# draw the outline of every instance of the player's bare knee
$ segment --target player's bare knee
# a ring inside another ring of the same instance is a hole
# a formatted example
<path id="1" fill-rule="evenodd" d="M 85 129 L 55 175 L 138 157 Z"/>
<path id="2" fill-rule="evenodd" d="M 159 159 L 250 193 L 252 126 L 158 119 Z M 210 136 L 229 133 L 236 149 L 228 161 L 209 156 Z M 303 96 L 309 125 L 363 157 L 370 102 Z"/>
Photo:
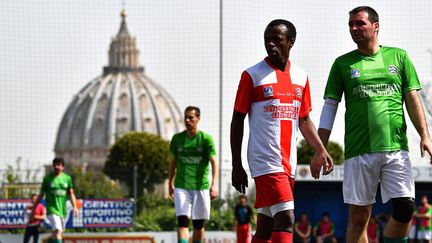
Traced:
<path id="1" fill-rule="evenodd" d="M 201 220 L 195 220 L 191 221 L 193 222 L 193 227 L 195 230 L 199 230 L 203 229 L 205 224 L 205 220 L 203 219 L 199 219 Z"/>
<path id="2" fill-rule="evenodd" d="M 401 198 L 393 198 L 392 201 L 393 207 L 393 211 L 392 215 L 393 219 L 401 223 L 406 224 L 410 222 L 412 218 L 415 208 L 415 203 L 413 198 L 405 197 Z"/>
<path id="3" fill-rule="evenodd" d="M 271 239 L 272 232 L 273 228 L 274 222 L 273 218 L 260 213 L 258 213 L 257 225 L 255 234 L 254 236 L 260 239 L 264 239 L 266 240 Z"/>
<path id="4" fill-rule="evenodd" d="M 189 227 L 189 220 L 188 216 L 182 215 L 177 217 L 178 227 L 182 227 L 187 228 Z"/>
<path id="5" fill-rule="evenodd" d="M 274 216 L 274 220 L 273 231 L 286 231 L 291 232 L 293 231 L 294 221 L 294 214 L 293 210 L 287 210 L 276 213 Z"/>

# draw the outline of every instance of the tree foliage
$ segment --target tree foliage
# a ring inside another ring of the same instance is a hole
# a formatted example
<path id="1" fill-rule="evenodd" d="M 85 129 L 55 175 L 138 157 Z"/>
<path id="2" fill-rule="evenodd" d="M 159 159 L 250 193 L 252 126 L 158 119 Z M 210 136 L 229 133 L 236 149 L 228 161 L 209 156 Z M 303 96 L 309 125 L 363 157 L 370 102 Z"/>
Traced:
<path id="1" fill-rule="evenodd" d="M 119 183 L 110 179 L 105 175 L 101 173 L 96 173 L 91 170 L 83 171 L 78 167 L 72 167 L 71 171 L 70 173 L 73 179 L 74 183 L 74 189 L 75 195 L 79 198 L 100 198 L 104 199 L 111 198 L 124 198 L 124 194 L 122 189 Z"/>
<path id="2" fill-rule="evenodd" d="M 126 134 L 115 142 L 111 149 L 103 170 L 106 175 L 115 180 L 123 181 L 129 189 L 129 196 L 133 197 L 134 167 L 137 166 L 137 193 L 138 198 L 141 198 L 145 189 L 149 192 L 153 192 L 155 185 L 163 182 L 168 176 L 169 158 L 170 154 L 169 149 L 169 143 L 159 137 L 159 136 L 147 133 L 132 132 Z"/>
<path id="3" fill-rule="evenodd" d="M 314 153 L 314 149 L 304 140 L 302 140 L 297 148 L 298 165 L 299 164 L 310 164 L 310 162 L 312 158 Z M 341 146 L 337 143 L 330 141 L 329 142 L 327 146 L 327 150 L 330 155 L 332 158 L 335 165 L 339 165 L 343 164 L 344 160 L 343 150 Z"/>

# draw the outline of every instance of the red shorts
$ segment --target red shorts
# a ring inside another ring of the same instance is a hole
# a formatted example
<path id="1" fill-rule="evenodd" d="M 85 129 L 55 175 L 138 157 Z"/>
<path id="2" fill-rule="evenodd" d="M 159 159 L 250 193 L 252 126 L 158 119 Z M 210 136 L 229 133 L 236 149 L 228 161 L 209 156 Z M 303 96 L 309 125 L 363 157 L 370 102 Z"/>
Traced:
<path id="1" fill-rule="evenodd" d="M 247 224 L 241 224 L 237 225 L 237 243 L 250 243 L 251 241 L 252 232 L 251 230 L 251 226 L 248 222 Z"/>
<path id="2" fill-rule="evenodd" d="M 254 207 L 259 208 L 268 207 L 280 203 L 294 200 L 293 196 L 294 182 L 294 178 L 291 178 L 287 173 L 283 172 L 278 172 L 264 175 L 254 178 L 255 182 L 256 190 L 256 198 Z"/>

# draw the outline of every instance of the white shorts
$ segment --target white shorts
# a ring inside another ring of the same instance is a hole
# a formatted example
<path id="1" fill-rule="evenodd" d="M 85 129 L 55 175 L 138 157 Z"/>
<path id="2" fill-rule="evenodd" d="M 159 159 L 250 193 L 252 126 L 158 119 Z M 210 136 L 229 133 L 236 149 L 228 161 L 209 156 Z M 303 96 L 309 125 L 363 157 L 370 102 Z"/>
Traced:
<path id="1" fill-rule="evenodd" d="M 432 238 L 432 231 L 430 230 L 419 230 L 417 233 L 417 239 L 426 240 L 431 240 Z"/>
<path id="2" fill-rule="evenodd" d="M 176 216 L 186 215 L 186 216 L 190 217 L 194 220 L 201 219 L 208 220 L 210 217 L 210 195 L 209 190 L 193 190 L 178 188 L 174 188 L 174 200 L 176 211 Z"/>
<path id="3" fill-rule="evenodd" d="M 53 230 L 57 230 L 64 231 L 65 225 L 66 222 L 65 222 L 64 218 L 61 218 L 60 216 L 53 214 L 49 214 L 51 215 L 47 215 L 47 218 Z"/>
<path id="4" fill-rule="evenodd" d="M 382 152 L 365 154 L 351 158 L 345 161 L 344 166 L 343 192 L 344 202 L 348 204 L 359 205 L 369 205 L 375 203 L 375 198 L 378 186 L 380 184 L 382 202 L 385 203 L 392 198 L 407 197 L 415 198 L 415 193 L 414 180 L 413 180 L 411 164 L 407 151 L 395 151 L 393 152 Z"/>
<path id="5" fill-rule="evenodd" d="M 294 208 L 294 201 L 287 201 L 289 202 L 284 202 L 273 205 L 268 207 L 258 208 L 257 212 L 265 215 L 269 217 L 273 217 L 279 212 L 285 211 L 288 210 L 293 210 Z"/>
<path id="6" fill-rule="evenodd" d="M 413 239 L 413 241 L 416 237 L 416 225 L 411 225 L 408 235 L 408 239 Z"/>

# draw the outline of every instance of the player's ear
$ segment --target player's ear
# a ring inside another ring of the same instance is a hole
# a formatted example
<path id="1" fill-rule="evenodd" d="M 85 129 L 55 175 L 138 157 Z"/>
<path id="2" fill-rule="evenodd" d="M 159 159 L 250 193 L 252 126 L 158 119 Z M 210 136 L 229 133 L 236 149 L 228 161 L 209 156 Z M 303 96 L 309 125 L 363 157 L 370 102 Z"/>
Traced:
<path id="1" fill-rule="evenodd" d="M 376 22 L 372 25 L 374 25 L 374 30 L 377 34 L 379 31 L 379 26 L 380 28 L 379 23 L 380 22 Z"/>
<path id="2" fill-rule="evenodd" d="M 296 38 L 294 37 L 295 38 L 291 38 L 291 40 L 289 42 L 289 46 L 292 47 L 294 45 Z"/>

